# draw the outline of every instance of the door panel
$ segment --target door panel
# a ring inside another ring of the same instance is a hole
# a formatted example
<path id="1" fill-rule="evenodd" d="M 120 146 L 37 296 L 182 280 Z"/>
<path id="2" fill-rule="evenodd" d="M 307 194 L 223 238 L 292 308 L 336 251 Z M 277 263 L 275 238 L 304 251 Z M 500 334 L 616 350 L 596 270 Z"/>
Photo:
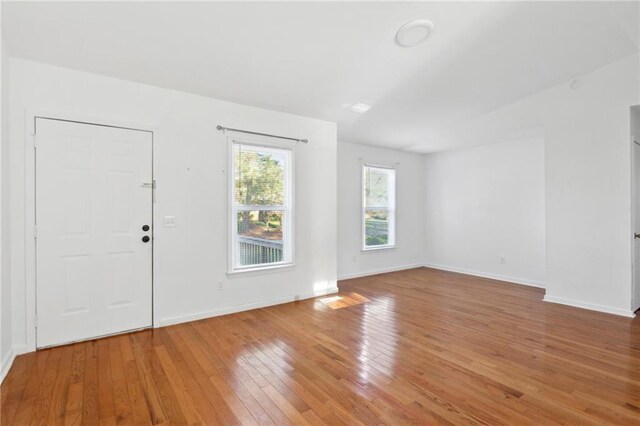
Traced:
<path id="1" fill-rule="evenodd" d="M 634 206 L 633 213 L 634 211 L 634 233 L 640 233 L 640 147 L 637 143 L 633 143 L 633 179 L 632 186 L 633 190 Z M 633 304 L 632 308 L 634 311 L 640 308 L 640 238 L 634 238 L 634 248 L 633 295 Z"/>
<path id="2" fill-rule="evenodd" d="M 151 326 L 152 322 L 152 241 L 142 243 L 142 237 L 152 233 L 142 231 L 142 225 L 152 225 L 152 189 L 141 184 L 152 182 L 152 136 L 149 132 L 39 118 L 36 122 L 37 147 L 36 151 L 37 307 L 38 322 L 37 345 L 42 347 L 60 344 Z"/>

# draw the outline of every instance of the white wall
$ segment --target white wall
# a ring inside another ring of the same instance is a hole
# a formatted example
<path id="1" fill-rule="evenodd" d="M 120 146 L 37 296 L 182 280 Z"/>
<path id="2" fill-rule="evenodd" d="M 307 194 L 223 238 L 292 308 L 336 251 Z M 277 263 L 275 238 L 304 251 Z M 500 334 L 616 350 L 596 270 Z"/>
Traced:
<path id="1" fill-rule="evenodd" d="M 535 138 L 438 153 L 425 156 L 425 175 L 424 179 L 426 236 L 426 266 L 485 276 L 525 284 L 543 287 L 545 279 L 545 230 L 544 141 L 540 138 Z"/>
<path id="2" fill-rule="evenodd" d="M 0 364 L 0 382 L 7 372 L 12 362 L 12 339 L 11 328 L 12 322 L 11 317 L 12 313 L 11 304 L 11 290 L 9 272 L 9 246 L 10 236 L 8 202 L 9 176 L 8 125 L 7 121 L 8 107 L 8 57 L 1 26 L 2 5 L 0 3 L 0 242 Z"/>
<path id="3" fill-rule="evenodd" d="M 475 138 L 480 141 L 499 140 L 501 136 L 527 133 L 531 129 L 542 128 L 545 140 L 545 170 L 547 259 L 546 276 L 546 300 L 631 316 L 631 227 L 629 121 L 629 107 L 640 103 L 638 54 L 620 60 L 580 77 L 580 86 L 577 90 L 571 89 L 569 83 L 559 85 L 452 129 L 445 137 Z"/>
<path id="4" fill-rule="evenodd" d="M 159 325 L 183 321 L 336 291 L 336 125 L 332 123 L 230 103 L 159 88 L 11 58 L 10 130 L 11 134 L 11 217 L 14 234 L 12 241 L 12 268 L 15 345 L 26 345 L 33 330 L 24 315 L 27 298 L 25 283 L 25 161 L 25 111 L 38 109 L 77 114 L 100 121 L 122 121 L 154 126 L 154 171 L 158 187 L 154 215 L 157 225 L 166 214 L 176 217 L 176 229 L 156 225 L 154 255 L 155 316 Z M 306 137 L 311 143 L 298 145 L 295 154 L 295 192 L 297 225 L 295 238 L 296 266 L 286 270 L 228 278 L 227 273 L 227 153 L 225 136 L 215 128 L 218 124 L 270 133 Z M 224 291 L 217 290 L 219 280 L 224 282 Z"/>
<path id="5" fill-rule="evenodd" d="M 338 278 L 347 278 L 422 266 L 424 262 L 424 223 L 422 219 L 423 206 L 422 175 L 423 167 L 421 155 L 348 143 L 338 142 Z M 362 162 L 393 167 L 397 169 L 396 197 L 397 209 L 396 248 L 362 252 L 361 219 L 362 200 L 361 196 Z"/>

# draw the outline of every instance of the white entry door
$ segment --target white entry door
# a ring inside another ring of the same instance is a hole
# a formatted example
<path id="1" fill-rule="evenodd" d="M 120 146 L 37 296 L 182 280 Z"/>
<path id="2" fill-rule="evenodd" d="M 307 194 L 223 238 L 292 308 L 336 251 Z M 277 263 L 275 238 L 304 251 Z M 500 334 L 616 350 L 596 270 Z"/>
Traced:
<path id="1" fill-rule="evenodd" d="M 634 214 L 633 223 L 634 221 L 634 231 L 635 235 L 634 242 L 634 248 L 633 281 L 633 304 L 632 308 L 634 311 L 640 308 L 640 144 L 640 139 L 636 139 L 632 141 L 633 145 L 633 179 L 632 183 L 634 204 L 633 210 Z"/>
<path id="2" fill-rule="evenodd" d="M 152 136 L 151 132 L 66 121 L 38 118 L 36 124 L 36 246 L 37 346 L 43 347 L 62 344 L 152 326 Z"/>

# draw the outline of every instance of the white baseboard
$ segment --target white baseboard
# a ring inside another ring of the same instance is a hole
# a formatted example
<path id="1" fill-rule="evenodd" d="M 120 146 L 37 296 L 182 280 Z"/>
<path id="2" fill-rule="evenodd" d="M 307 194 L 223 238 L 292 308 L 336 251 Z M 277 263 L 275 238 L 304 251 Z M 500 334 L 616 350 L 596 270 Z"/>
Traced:
<path id="1" fill-rule="evenodd" d="M 9 371 L 17 355 L 27 352 L 26 346 L 18 346 L 20 347 L 11 348 L 5 356 L 0 362 L 0 384 L 2 383 Z"/>
<path id="2" fill-rule="evenodd" d="M 280 298 L 272 299 L 253 303 L 238 305 L 231 307 L 207 311 L 161 319 L 154 327 L 160 327 L 204 319 L 224 315 L 255 309 L 312 298 L 336 293 L 339 291 L 338 287 L 332 287 L 320 291 L 297 295 L 292 295 Z"/>
<path id="3" fill-rule="evenodd" d="M 565 305 L 585 309 L 611 314 L 632 318 L 636 318 L 635 317 L 634 311 L 616 308 L 595 304 L 580 301 L 558 297 L 548 295 L 544 295 L 543 301 L 553 303 Z"/>
<path id="4" fill-rule="evenodd" d="M 425 267 L 441 270 L 492 279 L 500 281 L 536 287 L 541 288 L 545 288 L 545 284 L 540 282 L 518 278 L 495 274 L 487 273 L 460 268 L 431 264 L 424 264 Z M 634 318 L 635 316 L 634 311 L 616 308 L 569 299 L 547 295 L 545 295 L 542 301 L 560 304 L 590 310 L 627 317 Z"/>
<path id="5" fill-rule="evenodd" d="M 525 279 L 503 275 L 483 272 L 462 268 L 431 264 L 424 264 L 423 266 L 429 268 L 458 273 L 501 281 L 540 288 L 545 288 L 545 284 L 538 281 Z"/>
<path id="6" fill-rule="evenodd" d="M 378 269 L 360 272 L 343 274 L 338 276 L 338 280 L 343 280 L 363 277 L 404 270 L 411 269 L 419 268 L 425 266 L 421 263 L 417 264 L 398 266 Z"/>
<path id="7" fill-rule="evenodd" d="M 14 349 L 10 349 L 9 351 L 1 361 L 0 368 L 0 382 L 1 384 L 11 367 L 16 356 L 16 353 L 12 350 Z"/>

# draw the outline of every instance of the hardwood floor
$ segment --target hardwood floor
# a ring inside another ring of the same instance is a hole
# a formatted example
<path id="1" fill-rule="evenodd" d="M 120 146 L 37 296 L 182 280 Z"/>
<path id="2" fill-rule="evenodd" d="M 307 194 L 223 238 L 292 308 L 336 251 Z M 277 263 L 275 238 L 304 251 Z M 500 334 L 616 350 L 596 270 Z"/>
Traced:
<path id="1" fill-rule="evenodd" d="M 543 290 L 428 269 L 417 269 L 340 282 L 340 299 L 326 297 L 40 351 L 19 356 L 1 387 L 1 425 L 44 424 L 389 424 L 631 424 L 640 425 L 640 321 L 541 302 Z"/>

